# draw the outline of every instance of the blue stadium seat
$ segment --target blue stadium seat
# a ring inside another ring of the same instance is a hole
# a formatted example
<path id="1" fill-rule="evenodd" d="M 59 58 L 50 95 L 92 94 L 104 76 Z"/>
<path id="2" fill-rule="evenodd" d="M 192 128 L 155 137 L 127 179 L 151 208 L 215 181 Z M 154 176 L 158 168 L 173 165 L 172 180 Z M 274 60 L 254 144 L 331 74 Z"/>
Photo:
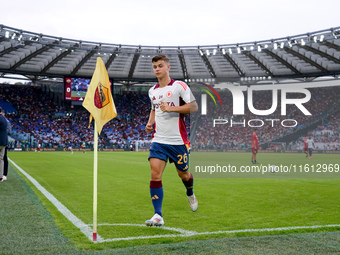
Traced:
<path id="1" fill-rule="evenodd" d="M 16 113 L 17 111 L 12 105 L 11 103 L 6 102 L 2 100 L 0 100 L 0 105 L 3 111 L 7 113 Z"/>

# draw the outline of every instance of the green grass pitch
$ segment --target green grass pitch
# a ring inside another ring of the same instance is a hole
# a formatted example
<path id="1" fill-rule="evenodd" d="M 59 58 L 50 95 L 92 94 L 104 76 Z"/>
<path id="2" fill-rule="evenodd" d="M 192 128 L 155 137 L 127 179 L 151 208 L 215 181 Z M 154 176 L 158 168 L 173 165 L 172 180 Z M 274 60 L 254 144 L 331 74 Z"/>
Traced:
<path id="1" fill-rule="evenodd" d="M 76 92 L 77 91 L 72 91 L 71 96 L 74 97 L 85 97 L 86 96 L 86 92 L 82 91 Z"/>
<path id="2" fill-rule="evenodd" d="M 247 178 L 200 178 L 195 178 L 194 190 L 199 202 L 198 212 L 191 212 L 185 193 L 185 189 L 172 164 L 168 164 L 163 175 L 163 186 L 164 190 L 163 213 L 166 227 L 178 228 L 190 231 L 202 232 L 306 226 L 340 224 L 340 178 L 283 178 L 275 173 L 269 178 L 258 178 L 251 175 Z M 150 170 L 146 152 L 98 152 L 98 234 L 107 239 L 174 234 L 179 234 L 174 230 L 159 228 L 149 228 L 137 226 L 125 226 L 109 225 L 119 223 L 142 224 L 154 214 L 149 192 Z M 72 154 L 68 152 L 9 152 L 7 156 L 35 179 L 75 215 L 86 224 L 92 224 L 93 182 L 93 152 L 76 152 Z M 219 233 L 184 237 L 168 237 L 109 242 L 93 244 L 56 209 L 42 194 L 33 187 L 40 199 L 53 216 L 54 220 L 65 235 L 80 248 L 91 249 L 100 249 L 149 244 L 169 243 L 189 240 L 208 239 L 222 237 L 265 235 L 260 232 Z M 312 162 L 326 164 L 339 164 L 339 155 L 315 154 L 312 160 L 306 159 L 303 154 L 268 154 L 258 154 L 258 161 L 264 164 L 304 164 Z M 194 164 L 195 157 L 206 158 L 209 163 L 215 158 L 239 166 L 250 166 L 250 153 L 200 153 L 192 152 L 191 164 Z M 339 230 L 340 227 L 327 228 L 273 231 L 268 234 L 279 234 L 331 230 Z"/>

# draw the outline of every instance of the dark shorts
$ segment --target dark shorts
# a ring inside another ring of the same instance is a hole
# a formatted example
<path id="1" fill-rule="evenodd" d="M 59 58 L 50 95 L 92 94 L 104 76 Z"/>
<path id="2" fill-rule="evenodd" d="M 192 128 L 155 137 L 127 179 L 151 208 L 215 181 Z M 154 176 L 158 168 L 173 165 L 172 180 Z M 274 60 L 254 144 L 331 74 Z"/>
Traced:
<path id="1" fill-rule="evenodd" d="M 162 144 L 154 142 L 151 145 L 150 149 L 150 153 L 148 159 L 153 158 L 157 158 L 165 161 L 166 162 L 174 163 L 177 169 L 183 172 L 184 172 L 188 171 L 189 167 L 189 153 L 186 145 L 174 145 Z"/>

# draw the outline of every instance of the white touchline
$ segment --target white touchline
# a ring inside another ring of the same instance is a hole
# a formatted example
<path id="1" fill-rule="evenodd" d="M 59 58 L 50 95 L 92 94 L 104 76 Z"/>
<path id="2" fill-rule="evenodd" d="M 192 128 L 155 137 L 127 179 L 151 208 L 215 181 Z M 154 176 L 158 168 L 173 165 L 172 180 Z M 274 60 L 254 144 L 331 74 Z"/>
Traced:
<path id="1" fill-rule="evenodd" d="M 163 235 L 141 236 L 123 237 L 121 238 L 105 239 L 97 235 L 97 243 L 108 242 L 129 240 L 146 239 L 158 238 L 171 237 L 185 237 L 201 235 L 226 234 L 238 233 L 255 232 L 263 232 L 280 231 L 289 230 L 306 229 L 329 228 L 340 227 L 340 224 L 332 224 L 328 225 L 301 226 L 273 228 L 253 229 L 228 230 L 224 231 L 200 232 L 186 230 L 178 228 L 168 227 L 158 227 L 161 229 L 172 231 L 176 231 L 181 234 L 167 234 Z M 78 218 L 62 204 L 50 193 L 43 187 L 32 177 L 10 159 L 7 159 L 23 174 L 30 180 L 35 187 L 43 193 L 47 199 L 51 201 L 60 212 L 74 225 L 79 228 L 84 235 L 92 242 L 93 238 L 91 224 L 86 224 Z M 119 223 L 103 223 L 97 225 L 127 226 L 131 226 L 151 228 L 143 224 Z"/>
<path id="2" fill-rule="evenodd" d="M 88 239 L 92 241 L 93 239 L 93 232 L 91 228 L 86 224 L 78 218 L 66 207 L 49 192 L 43 187 L 32 177 L 21 168 L 14 162 L 10 159 L 8 158 L 9 161 L 24 175 L 29 179 L 32 183 L 57 209 L 75 226 L 80 229 L 80 230 Z M 97 241 L 103 243 L 104 239 L 98 235 L 97 236 Z"/>

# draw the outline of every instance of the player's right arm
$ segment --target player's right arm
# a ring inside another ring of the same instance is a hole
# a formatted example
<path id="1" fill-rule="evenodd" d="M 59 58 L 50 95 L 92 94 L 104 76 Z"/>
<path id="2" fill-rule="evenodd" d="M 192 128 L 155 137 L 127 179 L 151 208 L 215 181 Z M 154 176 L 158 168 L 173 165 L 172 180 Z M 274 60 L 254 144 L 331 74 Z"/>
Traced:
<path id="1" fill-rule="evenodd" d="M 150 112 L 150 114 L 148 122 L 145 128 L 145 129 L 147 133 L 151 133 L 153 130 L 153 125 L 155 122 L 155 110 L 152 109 Z"/>

